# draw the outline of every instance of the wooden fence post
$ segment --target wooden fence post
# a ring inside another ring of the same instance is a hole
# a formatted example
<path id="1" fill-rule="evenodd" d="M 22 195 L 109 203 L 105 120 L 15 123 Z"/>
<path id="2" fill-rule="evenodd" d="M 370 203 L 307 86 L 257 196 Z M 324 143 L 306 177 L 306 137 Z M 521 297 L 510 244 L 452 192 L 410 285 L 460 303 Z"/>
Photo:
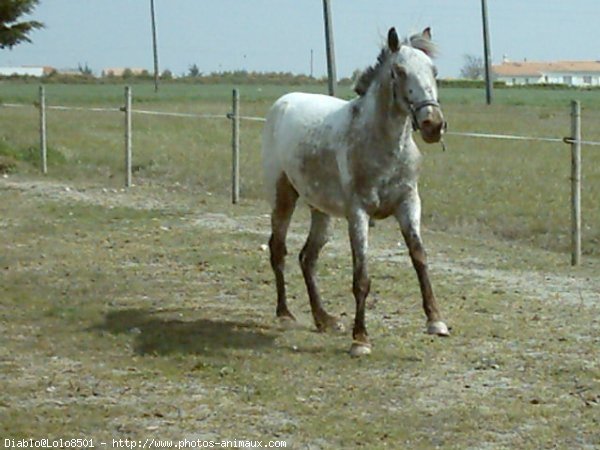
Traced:
<path id="1" fill-rule="evenodd" d="M 579 101 L 572 101 L 571 104 L 571 202 L 571 234 L 572 252 L 571 265 L 576 266 L 580 264 L 581 260 L 581 109 Z"/>
<path id="2" fill-rule="evenodd" d="M 45 89 L 43 85 L 40 85 L 39 90 L 39 99 L 40 121 L 40 150 L 41 170 L 43 174 L 47 174 L 47 139 L 46 112 L 46 108 Z"/>
<path id="3" fill-rule="evenodd" d="M 125 109 L 124 107 L 125 116 L 125 187 L 131 187 L 132 183 L 132 117 L 131 113 L 132 101 L 132 91 L 130 86 L 125 86 Z"/>
<path id="4" fill-rule="evenodd" d="M 238 89 L 233 89 L 232 110 L 231 118 L 232 120 L 232 203 L 235 204 L 239 202 L 240 188 L 239 178 L 240 178 L 239 160 L 240 132 L 239 94 Z"/>

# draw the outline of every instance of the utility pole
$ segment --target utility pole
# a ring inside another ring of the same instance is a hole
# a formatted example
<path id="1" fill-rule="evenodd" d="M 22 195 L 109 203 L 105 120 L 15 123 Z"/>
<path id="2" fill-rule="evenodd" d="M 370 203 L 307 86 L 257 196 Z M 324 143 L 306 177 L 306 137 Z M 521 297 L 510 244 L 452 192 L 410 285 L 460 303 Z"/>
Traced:
<path id="1" fill-rule="evenodd" d="M 312 48 L 311 47 L 310 54 L 310 77 L 311 79 L 314 78 L 314 53 Z"/>
<path id="2" fill-rule="evenodd" d="M 156 30 L 155 10 L 154 5 L 154 0 L 150 0 L 151 14 L 152 29 L 153 43 L 154 70 L 154 76 L 155 92 L 158 92 L 159 68 L 158 65 L 157 37 Z"/>
<path id="3" fill-rule="evenodd" d="M 483 30 L 484 50 L 485 70 L 486 92 L 486 102 L 489 106 L 492 102 L 493 94 L 493 86 L 491 70 L 491 52 L 489 34 L 488 16 L 487 9 L 487 0 L 482 0 L 482 12 Z"/>
<path id="4" fill-rule="evenodd" d="M 331 15 L 330 0 L 323 0 L 324 17 L 327 60 L 328 76 L 328 85 L 329 95 L 336 96 L 337 84 L 337 78 L 336 74 L 335 59 Z"/>

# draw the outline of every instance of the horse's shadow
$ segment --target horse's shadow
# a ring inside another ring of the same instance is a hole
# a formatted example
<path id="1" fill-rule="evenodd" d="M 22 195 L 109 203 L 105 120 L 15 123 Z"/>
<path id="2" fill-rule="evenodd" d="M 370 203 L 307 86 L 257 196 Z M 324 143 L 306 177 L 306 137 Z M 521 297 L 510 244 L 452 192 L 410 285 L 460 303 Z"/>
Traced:
<path id="1" fill-rule="evenodd" d="M 164 311 L 154 311 L 142 309 L 127 309 L 109 312 L 105 315 L 104 322 L 94 326 L 91 330 L 108 332 L 114 334 L 128 333 L 135 337 L 134 350 L 138 355 L 160 355 L 179 354 L 218 355 L 228 350 L 239 349 L 254 350 L 272 346 L 277 335 L 273 330 L 252 322 L 225 321 L 202 318 L 188 321 L 172 318 L 172 310 L 165 316 Z"/>

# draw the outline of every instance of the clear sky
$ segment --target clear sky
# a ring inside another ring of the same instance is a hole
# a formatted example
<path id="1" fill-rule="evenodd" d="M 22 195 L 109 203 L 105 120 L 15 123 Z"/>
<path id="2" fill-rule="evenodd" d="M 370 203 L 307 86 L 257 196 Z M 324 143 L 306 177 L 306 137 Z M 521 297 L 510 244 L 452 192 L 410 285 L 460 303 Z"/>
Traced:
<path id="1" fill-rule="evenodd" d="M 169 69 L 176 74 L 182 74 L 195 62 L 203 73 L 228 70 L 310 72 L 310 53 L 314 50 L 314 76 L 326 75 L 322 0 L 155 0 L 158 33 L 160 70 Z M 20 44 L 12 50 L 0 50 L 0 66 L 27 65 L 46 65 L 58 68 L 73 68 L 86 63 L 98 74 L 104 67 L 153 67 L 149 0 L 42 0 L 32 17 L 46 23 L 46 28 L 32 34 L 33 44 Z M 433 35 L 442 50 L 437 62 L 441 77 L 457 77 L 466 54 L 482 55 L 481 0 L 331 0 L 338 77 L 348 76 L 355 70 L 373 63 L 389 27 L 394 26 L 403 35 L 431 26 Z M 504 54 L 513 60 L 546 60 L 569 59 L 600 60 L 600 0 L 488 0 L 493 61 L 498 63 Z"/>

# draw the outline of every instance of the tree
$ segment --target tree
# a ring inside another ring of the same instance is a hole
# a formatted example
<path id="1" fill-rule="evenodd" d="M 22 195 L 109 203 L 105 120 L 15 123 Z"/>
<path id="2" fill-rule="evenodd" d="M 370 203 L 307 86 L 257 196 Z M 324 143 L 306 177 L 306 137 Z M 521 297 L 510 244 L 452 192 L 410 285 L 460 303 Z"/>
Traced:
<path id="1" fill-rule="evenodd" d="M 470 79 L 475 80 L 483 79 L 484 75 L 484 64 L 482 58 L 478 56 L 470 55 L 464 55 L 464 64 L 461 69 L 460 73 L 462 78 Z"/>
<path id="2" fill-rule="evenodd" d="M 188 76 L 193 78 L 201 76 L 201 73 L 197 65 L 195 64 L 194 64 L 188 68 Z"/>
<path id="3" fill-rule="evenodd" d="M 86 76 L 93 76 L 93 70 L 89 67 L 87 61 L 83 67 L 81 63 L 78 64 L 78 70 L 81 75 Z"/>
<path id="4" fill-rule="evenodd" d="M 28 35 L 36 29 L 41 29 L 44 25 L 40 22 L 32 20 L 30 21 L 18 21 L 21 16 L 31 13 L 40 1 L 38 0 L 2 0 L 0 3 L 0 49 L 9 48 L 9 49 L 22 42 L 32 42 Z"/>

